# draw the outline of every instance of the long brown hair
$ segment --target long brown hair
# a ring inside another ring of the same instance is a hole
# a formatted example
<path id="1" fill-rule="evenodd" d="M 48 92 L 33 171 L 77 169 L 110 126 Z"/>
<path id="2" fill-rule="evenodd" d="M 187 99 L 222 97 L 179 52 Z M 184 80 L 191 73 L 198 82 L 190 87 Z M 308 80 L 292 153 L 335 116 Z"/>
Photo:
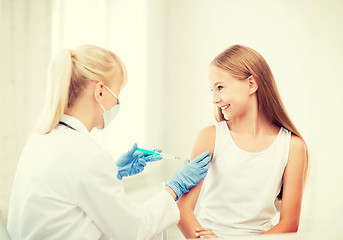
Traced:
<path id="1" fill-rule="evenodd" d="M 227 71 L 230 75 L 239 80 L 244 80 L 252 75 L 258 81 L 258 90 L 256 91 L 258 104 L 258 111 L 264 114 L 267 119 L 276 126 L 285 128 L 295 135 L 304 140 L 303 138 L 289 117 L 281 100 L 274 77 L 269 66 L 264 58 L 256 51 L 248 47 L 240 45 L 233 45 L 225 50 L 213 59 L 211 65 Z M 216 106 L 215 117 L 217 121 L 224 121 L 225 119 L 219 107 Z M 306 148 L 305 181 L 306 180 L 308 169 L 308 149 Z M 282 199 L 282 188 L 278 198 Z"/>

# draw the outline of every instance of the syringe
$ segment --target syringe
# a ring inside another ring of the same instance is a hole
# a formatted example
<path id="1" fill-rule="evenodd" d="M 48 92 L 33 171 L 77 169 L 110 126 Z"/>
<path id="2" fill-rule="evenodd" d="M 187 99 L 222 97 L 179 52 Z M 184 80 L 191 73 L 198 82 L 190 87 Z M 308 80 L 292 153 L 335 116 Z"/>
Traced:
<path id="1" fill-rule="evenodd" d="M 140 148 L 138 148 L 135 150 L 140 152 L 149 154 L 154 155 L 160 156 L 164 158 L 171 159 L 179 159 L 181 158 L 170 154 L 159 152 L 155 150 L 155 151 L 148 150 Z"/>

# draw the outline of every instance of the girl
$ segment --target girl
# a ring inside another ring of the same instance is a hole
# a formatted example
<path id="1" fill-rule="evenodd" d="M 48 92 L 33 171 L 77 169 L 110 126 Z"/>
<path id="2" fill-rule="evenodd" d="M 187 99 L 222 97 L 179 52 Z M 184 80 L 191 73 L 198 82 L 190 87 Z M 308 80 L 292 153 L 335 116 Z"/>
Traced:
<path id="1" fill-rule="evenodd" d="M 202 130 L 197 137 L 193 148 L 192 155 L 196 155 L 204 149 L 210 149 L 210 154 L 214 156 L 207 177 L 188 193 L 182 196 L 178 203 L 181 216 L 178 226 L 186 238 L 206 238 L 240 236 L 253 234 L 295 232 L 298 230 L 304 182 L 307 170 L 307 150 L 305 142 L 288 116 L 281 101 L 272 72 L 264 58 L 253 49 L 240 45 L 234 45 L 222 52 L 211 62 L 209 70 L 209 78 L 210 86 L 213 92 L 213 102 L 216 108 L 216 124 Z M 193 215 L 196 204 L 199 209 L 198 216 Z"/>
<path id="2" fill-rule="evenodd" d="M 107 127 L 119 111 L 119 93 L 127 80 L 125 67 L 118 57 L 110 51 L 91 45 L 87 45 L 73 50 L 63 50 L 55 59 L 51 65 L 46 106 L 43 116 L 36 134 L 31 137 L 24 150 L 19 161 L 11 195 L 8 222 L 8 230 L 12 239 L 150 239 L 179 220 L 179 211 L 174 200 L 178 198 L 206 175 L 209 164 L 209 152 L 205 152 L 179 170 L 172 178 L 165 189 L 151 199 L 140 205 L 133 204 L 125 194 L 121 180 L 123 176 L 132 175 L 142 171 L 148 161 L 160 160 L 154 157 L 135 153 L 136 145 L 119 159 L 115 164 L 109 154 L 94 142 L 89 133 L 95 127 L 102 128 Z"/>

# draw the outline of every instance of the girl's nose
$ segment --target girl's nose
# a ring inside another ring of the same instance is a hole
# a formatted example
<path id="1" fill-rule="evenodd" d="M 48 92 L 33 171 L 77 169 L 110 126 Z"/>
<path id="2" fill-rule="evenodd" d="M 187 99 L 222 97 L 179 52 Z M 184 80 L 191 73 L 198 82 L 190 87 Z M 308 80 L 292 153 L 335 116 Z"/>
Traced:
<path id="1" fill-rule="evenodd" d="M 219 98 L 218 93 L 217 95 L 214 91 L 213 94 L 212 100 L 213 104 L 218 104 L 219 103 L 221 99 Z"/>

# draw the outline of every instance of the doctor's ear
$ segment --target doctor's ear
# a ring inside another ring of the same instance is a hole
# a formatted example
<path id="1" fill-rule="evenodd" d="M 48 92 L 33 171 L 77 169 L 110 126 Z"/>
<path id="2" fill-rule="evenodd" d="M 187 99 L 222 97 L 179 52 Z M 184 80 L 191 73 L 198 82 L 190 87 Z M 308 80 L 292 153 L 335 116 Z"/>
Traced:
<path id="1" fill-rule="evenodd" d="M 102 102 L 104 98 L 104 84 L 102 82 L 98 82 L 95 86 L 94 91 L 94 96 L 96 100 L 98 103 L 102 103 Z"/>
<path id="2" fill-rule="evenodd" d="M 252 75 L 248 77 L 249 89 L 249 94 L 252 94 L 256 92 L 258 88 L 258 83 L 256 79 L 253 75 Z"/>

